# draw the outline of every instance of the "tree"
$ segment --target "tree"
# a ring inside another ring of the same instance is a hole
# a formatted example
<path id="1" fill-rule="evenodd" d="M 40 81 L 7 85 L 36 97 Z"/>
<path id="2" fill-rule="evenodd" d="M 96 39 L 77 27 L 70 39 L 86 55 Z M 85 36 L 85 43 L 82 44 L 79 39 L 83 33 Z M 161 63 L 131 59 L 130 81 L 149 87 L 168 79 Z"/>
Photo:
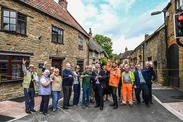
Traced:
<path id="1" fill-rule="evenodd" d="M 113 44 L 110 38 L 102 35 L 96 34 L 98 35 L 95 35 L 93 39 L 100 45 L 109 56 L 110 59 L 113 59 L 114 56 L 112 52 L 113 51 L 112 48 L 112 44 Z"/>

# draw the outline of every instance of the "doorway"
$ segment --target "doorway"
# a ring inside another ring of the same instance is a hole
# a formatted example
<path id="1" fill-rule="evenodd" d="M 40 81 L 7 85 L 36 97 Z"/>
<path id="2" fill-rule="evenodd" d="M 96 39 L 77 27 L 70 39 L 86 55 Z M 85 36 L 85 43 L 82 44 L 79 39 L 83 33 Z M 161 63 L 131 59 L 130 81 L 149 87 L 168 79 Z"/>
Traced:
<path id="1" fill-rule="evenodd" d="M 62 77 L 62 69 L 63 59 L 52 59 L 52 67 L 58 68 L 60 70 L 60 74 Z"/>

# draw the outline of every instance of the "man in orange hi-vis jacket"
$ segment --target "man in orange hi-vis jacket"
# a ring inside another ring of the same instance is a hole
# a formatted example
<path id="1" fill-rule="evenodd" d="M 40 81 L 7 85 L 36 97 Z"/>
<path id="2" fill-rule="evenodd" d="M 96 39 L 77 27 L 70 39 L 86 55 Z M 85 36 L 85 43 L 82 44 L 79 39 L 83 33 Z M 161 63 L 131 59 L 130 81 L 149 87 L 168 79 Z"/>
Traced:
<path id="1" fill-rule="evenodd" d="M 120 78 L 121 71 L 120 70 L 118 67 L 118 66 L 117 62 L 113 62 L 112 64 L 112 68 L 111 66 L 111 62 L 109 59 L 108 61 L 106 69 L 110 72 L 109 86 L 113 87 L 112 88 L 112 94 L 113 100 L 113 104 L 110 105 L 113 106 L 113 109 L 117 109 L 118 108 L 117 95 L 116 95 L 119 82 Z"/>

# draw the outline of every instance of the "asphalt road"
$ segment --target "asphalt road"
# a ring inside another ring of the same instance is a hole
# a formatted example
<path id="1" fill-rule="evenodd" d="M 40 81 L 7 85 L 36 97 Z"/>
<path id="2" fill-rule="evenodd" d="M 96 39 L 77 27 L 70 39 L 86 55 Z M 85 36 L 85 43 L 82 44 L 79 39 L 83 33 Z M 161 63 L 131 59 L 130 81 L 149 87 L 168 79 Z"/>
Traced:
<path id="1" fill-rule="evenodd" d="M 77 107 L 72 106 L 69 110 L 63 110 L 62 108 L 60 109 L 56 112 L 52 112 L 50 108 L 49 114 L 50 115 L 46 116 L 43 115 L 38 112 L 35 113 L 22 118 L 18 120 L 15 121 L 18 122 L 182 122 L 182 121 L 167 110 L 157 102 L 154 99 L 153 104 L 151 104 L 148 108 L 143 104 L 145 103 L 138 104 L 134 104 L 133 108 L 127 105 L 125 106 L 119 106 L 118 110 L 113 110 L 110 106 L 111 101 L 106 101 L 104 104 L 105 106 L 103 111 L 101 111 L 97 108 L 94 108 L 94 103 L 91 103 L 91 108 L 82 109 L 81 104 Z M 59 103 L 60 108 L 61 107 L 61 103 Z"/>

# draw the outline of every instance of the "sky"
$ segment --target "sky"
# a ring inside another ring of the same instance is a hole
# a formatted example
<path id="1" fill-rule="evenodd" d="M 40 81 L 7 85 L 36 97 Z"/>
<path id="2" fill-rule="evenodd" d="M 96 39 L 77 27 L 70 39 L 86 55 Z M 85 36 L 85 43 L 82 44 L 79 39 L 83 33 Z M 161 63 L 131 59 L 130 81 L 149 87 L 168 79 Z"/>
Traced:
<path id="1" fill-rule="evenodd" d="M 112 40 L 113 44 L 113 53 L 117 54 L 122 53 L 124 52 L 126 47 L 130 50 L 134 50 L 144 39 L 144 35 L 147 34 L 151 34 L 156 30 L 162 25 L 164 20 L 163 17 L 163 13 L 158 15 L 152 16 L 151 15 L 152 12 L 156 11 L 160 11 L 167 5 L 170 0 L 67 0 L 68 2 L 68 10 L 72 15 L 80 24 L 86 31 L 87 32 L 89 32 L 89 28 L 93 29 L 92 30 L 93 36 L 97 34 L 101 34 L 101 35 L 109 37 Z M 54 1 L 58 2 L 58 0 Z"/>

